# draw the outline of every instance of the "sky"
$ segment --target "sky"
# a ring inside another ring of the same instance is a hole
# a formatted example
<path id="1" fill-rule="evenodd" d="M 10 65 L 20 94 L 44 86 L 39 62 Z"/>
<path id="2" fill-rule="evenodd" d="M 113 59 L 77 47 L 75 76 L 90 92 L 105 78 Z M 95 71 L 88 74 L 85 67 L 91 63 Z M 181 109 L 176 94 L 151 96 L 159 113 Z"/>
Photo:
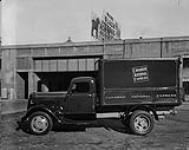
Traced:
<path id="1" fill-rule="evenodd" d="M 121 26 L 121 39 L 133 39 L 141 37 L 146 38 L 180 36 L 189 36 L 189 0 L 2 0 L 1 5 L 1 26 L 0 24 L 1 31 L 2 45 L 15 45 L 29 44 L 52 43 L 58 43 L 65 42 L 70 36 L 73 41 L 92 41 L 90 32 L 91 30 L 91 13 L 95 12 L 100 18 L 104 10 L 110 13 L 117 21 Z"/>

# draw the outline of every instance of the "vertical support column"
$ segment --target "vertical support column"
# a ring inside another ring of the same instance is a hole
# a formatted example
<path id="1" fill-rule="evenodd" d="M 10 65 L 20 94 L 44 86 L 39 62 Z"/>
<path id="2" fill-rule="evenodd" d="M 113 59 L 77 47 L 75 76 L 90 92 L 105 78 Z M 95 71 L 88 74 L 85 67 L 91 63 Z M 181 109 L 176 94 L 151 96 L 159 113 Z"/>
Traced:
<path id="1" fill-rule="evenodd" d="M 126 51 L 125 53 L 126 49 L 126 45 L 124 44 L 126 44 L 126 40 L 124 38 L 123 43 L 123 52 L 122 59 L 126 58 L 125 57 L 125 55 Z"/>
<path id="2" fill-rule="evenodd" d="M 33 92 L 37 92 L 39 91 L 44 92 L 48 92 L 49 90 L 48 86 L 48 82 L 44 81 L 46 80 L 41 81 L 41 80 L 36 73 L 31 71 L 31 72 L 28 73 L 28 82 L 29 80 L 28 87 L 28 94 L 31 94 Z"/>
<path id="3" fill-rule="evenodd" d="M 30 60 L 31 67 L 31 71 L 28 72 L 28 97 L 33 91 L 34 93 L 34 61 L 32 57 L 31 57 Z M 33 57 L 33 49 L 31 49 L 32 53 L 32 55 Z"/>
<path id="4" fill-rule="evenodd" d="M 28 73 L 28 94 L 32 94 L 30 93 L 34 92 L 34 75 L 32 74 L 35 74 L 31 71 L 29 72 Z"/>
<path id="5" fill-rule="evenodd" d="M 106 52 L 106 48 L 107 44 L 106 46 L 106 42 L 107 41 L 103 40 L 103 59 L 107 59 L 108 57 Z"/>
<path id="6" fill-rule="evenodd" d="M 163 38 L 160 38 L 160 58 L 164 57 L 163 56 Z"/>
<path id="7" fill-rule="evenodd" d="M 2 98 L 5 99 L 9 99 L 11 100 L 16 98 L 16 80 L 16 49 L 3 49 L 2 52 Z"/>
<path id="8" fill-rule="evenodd" d="M 179 59 L 180 61 L 179 72 L 180 84 L 179 82 L 180 88 L 183 88 L 183 63 L 184 59 L 182 55 L 181 55 Z"/>
<path id="9" fill-rule="evenodd" d="M 38 83 L 40 80 L 40 79 L 36 73 L 31 71 L 30 73 L 29 71 L 28 78 L 29 82 L 28 87 L 29 93 L 28 91 L 29 94 L 33 92 L 37 92 L 38 90 Z"/>

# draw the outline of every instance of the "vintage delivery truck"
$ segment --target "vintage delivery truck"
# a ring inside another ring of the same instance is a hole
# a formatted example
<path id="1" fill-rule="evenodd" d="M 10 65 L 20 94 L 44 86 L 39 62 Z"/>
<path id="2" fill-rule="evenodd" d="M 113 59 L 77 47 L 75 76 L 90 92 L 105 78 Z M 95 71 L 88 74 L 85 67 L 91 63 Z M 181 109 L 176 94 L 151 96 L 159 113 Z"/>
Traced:
<path id="1" fill-rule="evenodd" d="M 30 95 L 28 102 L 27 112 L 22 118 L 18 125 L 27 124 L 28 129 L 34 134 L 40 135 L 48 133 L 55 125 L 66 125 L 77 124 L 81 125 L 99 118 L 110 118 L 115 117 L 121 120 L 123 124 L 129 126 L 131 131 L 135 134 L 141 135 L 145 135 L 151 132 L 154 126 L 154 119 L 158 120 L 158 118 L 164 114 L 167 114 L 174 110 L 174 107 L 181 105 L 183 99 L 182 76 L 182 60 L 179 58 L 172 58 L 164 59 L 143 59 L 121 60 L 106 60 L 104 59 L 97 61 L 96 65 L 97 73 L 97 77 L 81 77 L 73 78 L 67 92 L 35 92 Z"/>

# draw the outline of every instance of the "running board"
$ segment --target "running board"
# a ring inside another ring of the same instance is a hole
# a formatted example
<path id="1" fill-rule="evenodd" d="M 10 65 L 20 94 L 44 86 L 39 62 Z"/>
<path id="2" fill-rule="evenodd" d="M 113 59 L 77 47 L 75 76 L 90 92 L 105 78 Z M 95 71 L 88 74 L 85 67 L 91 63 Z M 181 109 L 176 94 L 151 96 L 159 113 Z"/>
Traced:
<path id="1" fill-rule="evenodd" d="M 96 118 L 121 118 L 121 117 L 123 113 L 119 112 L 120 113 L 115 112 L 117 113 L 98 113 L 96 114 Z"/>

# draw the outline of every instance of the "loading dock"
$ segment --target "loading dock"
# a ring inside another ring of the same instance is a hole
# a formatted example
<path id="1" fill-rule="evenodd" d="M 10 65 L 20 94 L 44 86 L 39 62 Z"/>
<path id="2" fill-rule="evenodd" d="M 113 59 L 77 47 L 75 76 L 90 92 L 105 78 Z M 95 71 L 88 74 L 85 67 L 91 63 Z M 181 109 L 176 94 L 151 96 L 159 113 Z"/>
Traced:
<path id="1" fill-rule="evenodd" d="M 110 41 L 100 41 L 78 42 L 70 42 L 46 44 L 24 45 L 20 45 L 2 46 L 0 52 L 2 68 L 0 73 L 1 85 L 1 98 L 6 99 L 27 98 L 29 94 L 34 91 L 51 90 L 49 91 L 64 90 L 67 86 L 67 80 L 70 80 L 71 77 L 76 77 L 81 75 L 85 76 L 88 74 L 95 77 L 95 61 L 100 58 L 109 59 L 122 59 L 145 58 L 168 58 L 183 57 L 184 66 L 183 73 L 183 82 L 185 89 L 186 94 L 189 94 L 189 37 L 171 37 L 169 38 L 162 38 L 140 39 L 130 39 Z M 59 82 L 66 83 L 63 87 L 58 86 Z M 53 82 L 51 81 L 53 78 Z"/>

